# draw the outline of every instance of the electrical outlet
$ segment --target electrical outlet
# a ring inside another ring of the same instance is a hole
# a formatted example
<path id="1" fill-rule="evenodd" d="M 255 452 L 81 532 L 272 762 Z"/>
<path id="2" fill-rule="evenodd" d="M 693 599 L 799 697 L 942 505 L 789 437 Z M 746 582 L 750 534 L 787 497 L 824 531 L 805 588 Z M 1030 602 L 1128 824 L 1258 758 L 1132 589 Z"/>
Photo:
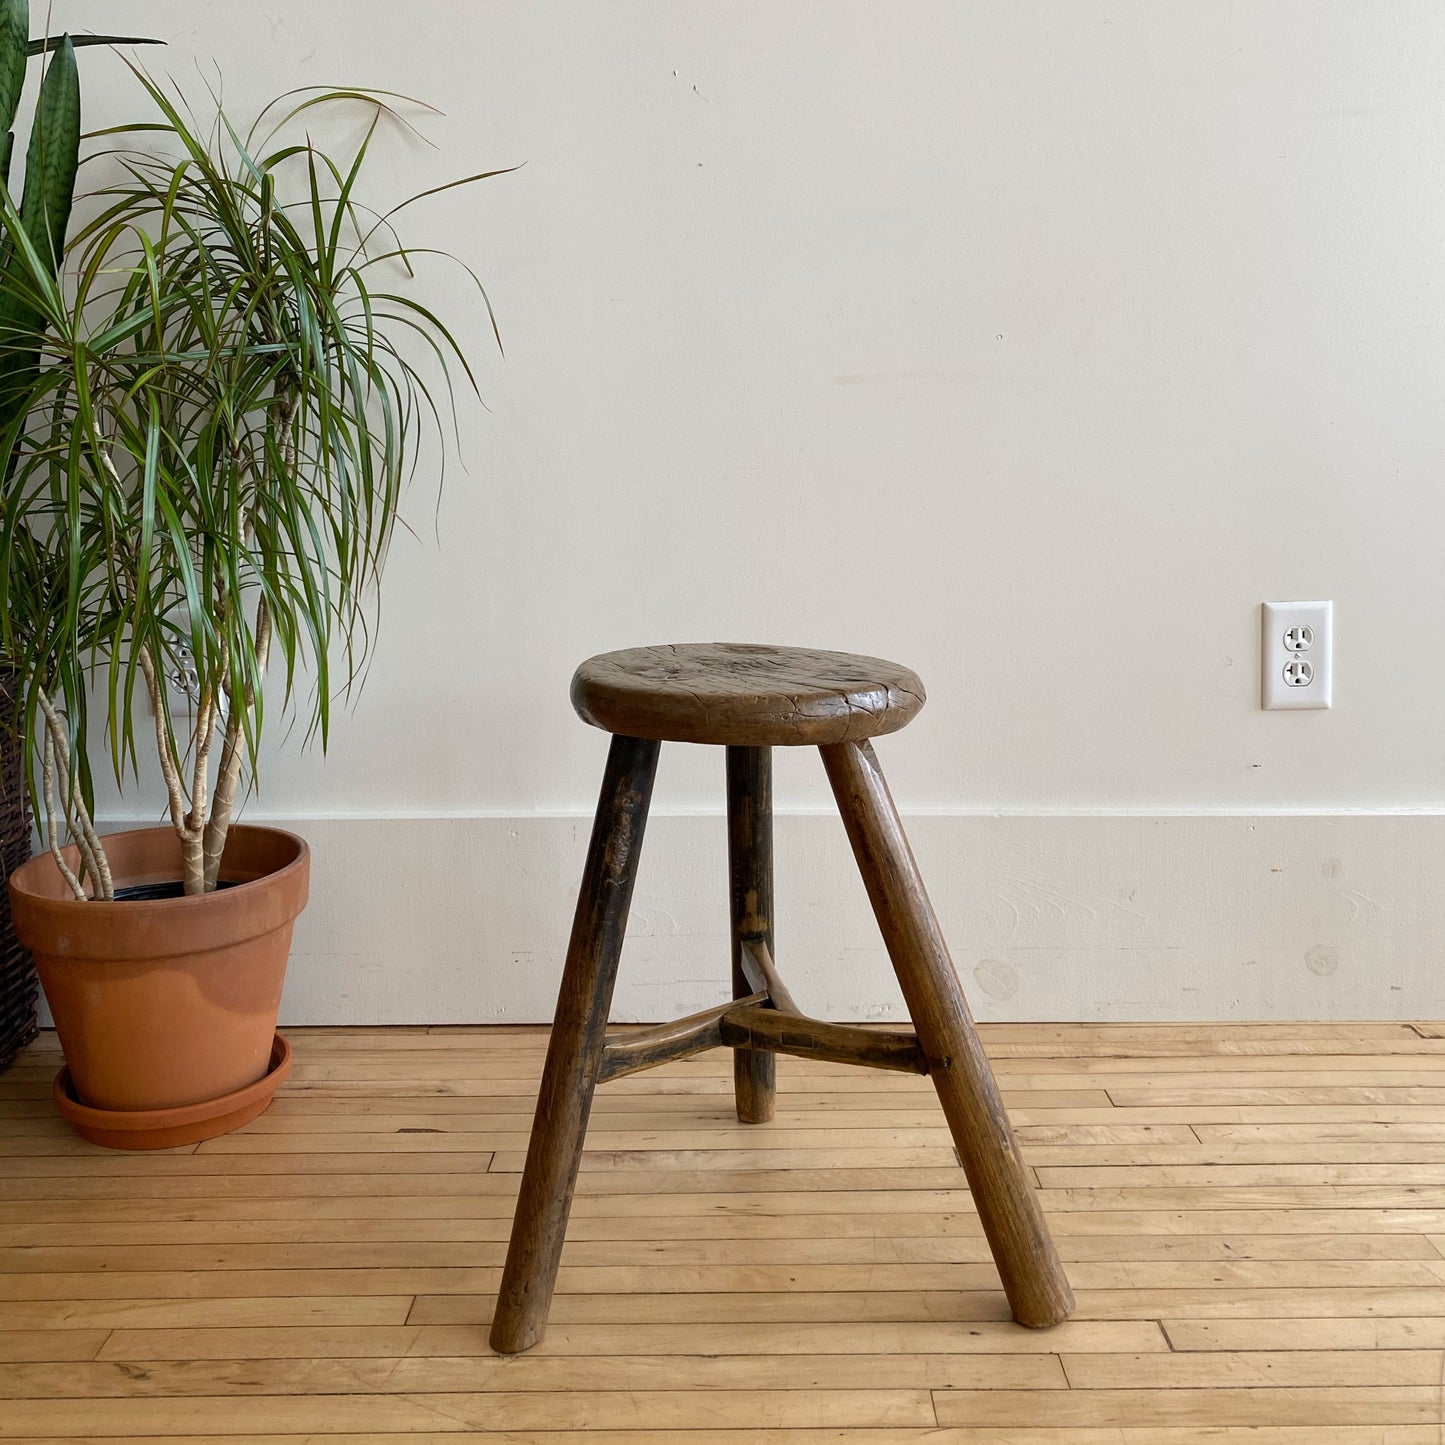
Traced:
<path id="1" fill-rule="evenodd" d="M 166 675 L 172 692 L 195 703 L 199 701 L 200 686 L 192 652 L 188 644 L 181 642 L 174 645 L 167 667 Z"/>
<path id="2" fill-rule="evenodd" d="M 1332 707 L 1332 601 L 1264 603 L 1262 607 L 1262 707 L 1266 709 L 1326 709 Z"/>
<path id="3" fill-rule="evenodd" d="M 161 674 L 168 697 L 168 706 L 172 714 L 189 712 L 198 707 L 200 700 L 200 682 L 191 648 L 183 641 L 176 641 L 165 650 Z M 153 714 L 154 708 L 153 700 L 147 694 L 147 702 Z"/>

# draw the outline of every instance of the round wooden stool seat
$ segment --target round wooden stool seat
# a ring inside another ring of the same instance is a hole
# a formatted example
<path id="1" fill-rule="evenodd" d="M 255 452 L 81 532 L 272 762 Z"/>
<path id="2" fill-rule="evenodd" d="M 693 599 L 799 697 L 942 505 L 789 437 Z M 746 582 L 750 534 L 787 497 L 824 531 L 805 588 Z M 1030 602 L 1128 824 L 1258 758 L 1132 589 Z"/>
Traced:
<path id="1" fill-rule="evenodd" d="M 593 656 L 576 670 L 571 687 L 572 704 L 584 721 L 614 734 L 656 740 L 753 747 L 839 744 L 891 733 L 905 726 L 926 702 L 923 684 L 911 670 L 881 659 L 845 653 L 763 645 L 712 643 L 641 647 Z"/>

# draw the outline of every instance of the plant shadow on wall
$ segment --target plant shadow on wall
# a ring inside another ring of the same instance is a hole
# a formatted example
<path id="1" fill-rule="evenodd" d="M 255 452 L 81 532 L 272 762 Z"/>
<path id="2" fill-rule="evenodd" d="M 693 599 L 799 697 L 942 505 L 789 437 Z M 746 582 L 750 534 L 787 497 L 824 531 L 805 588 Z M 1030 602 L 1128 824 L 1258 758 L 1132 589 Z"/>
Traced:
<path id="1" fill-rule="evenodd" d="M 254 776 L 270 672 L 283 711 L 295 711 L 325 748 L 333 701 L 358 685 L 368 652 L 382 567 L 423 436 L 434 433 L 444 457 L 456 432 L 456 391 L 477 381 L 452 326 L 408 292 L 415 262 L 444 254 L 401 239 L 397 214 L 418 200 L 502 173 L 470 174 L 377 213 L 362 201 L 365 161 L 410 100 L 354 88 L 308 88 L 274 103 L 243 133 L 211 102 L 202 122 L 177 93 L 127 59 L 154 117 L 101 133 L 99 158 L 117 178 L 90 194 L 94 213 L 69 243 L 63 277 L 55 272 L 70 188 L 39 230 L 8 191 L 0 192 L 0 222 L 12 259 L 0 272 L 0 442 L 12 459 L 0 525 L 3 646 L 23 672 L 22 727 L 47 850 L 11 878 L 17 930 L 33 950 L 67 1058 L 66 1097 L 120 1131 L 142 1113 L 228 1102 L 283 1069 L 275 1021 L 292 922 L 306 900 L 306 845 L 282 831 L 234 825 L 238 799 Z M 91 751 L 125 784 L 143 746 L 157 749 L 170 826 L 101 838 L 92 823 Z M 303 132 L 331 111 L 368 115 L 362 139 L 339 159 Z M 180 669 L 190 683 L 190 706 L 175 705 L 166 678 Z M 497 328 L 479 279 L 464 266 L 479 313 Z M 120 1143 L 180 1142 L 163 1131 Z"/>

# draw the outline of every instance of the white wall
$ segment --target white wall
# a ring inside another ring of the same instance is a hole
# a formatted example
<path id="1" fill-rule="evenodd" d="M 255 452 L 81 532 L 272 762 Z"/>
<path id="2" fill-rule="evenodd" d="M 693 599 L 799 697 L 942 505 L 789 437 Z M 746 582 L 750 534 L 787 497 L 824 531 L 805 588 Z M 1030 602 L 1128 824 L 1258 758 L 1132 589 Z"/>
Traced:
<path id="1" fill-rule="evenodd" d="M 469 475 L 451 474 L 433 527 L 431 493 L 420 487 L 390 575 L 385 624 L 369 685 L 327 757 L 279 752 L 250 816 L 300 818 L 329 853 L 298 946 L 288 1010 L 311 1018 L 534 1018 L 546 1013 L 576 882 L 575 819 L 590 811 L 606 741 L 570 714 L 566 679 L 589 652 L 661 639 L 769 639 L 879 653 L 917 668 L 932 700 L 916 724 L 880 749 L 904 810 L 928 816 L 925 858 L 965 976 L 987 957 L 1021 980 L 1013 993 L 973 984 L 990 1016 L 1419 1016 L 1439 1007 L 1445 920 L 1431 903 L 1445 806 L 1444 492 L 1445 8 L 1433 3 L 827 3 L 633 4 L 130 0 L 121 5 L 56 4 L 57 22 L 168 37 L 146 60 L 202 95 L 196 63 L 219 62 L 234 113 L 304 82 L 361 82 L 422 96 L 446 112 L 424 124 L 435 151 L 395 137 L 377 179 L 388 194 L 519 161 L 522 171 L 416 209 L 412 234 L 449 248 L 486 276 L 508 348 L 500 362 L 460 282 L 437 293 L 479 358 L 487 406 L 463 417 Z M 701 851 L 714 822 L 668 822 L 694 867 L 649 853 L 648 906 L 683 916 L 713 888 L 680 961 L 638 955 L 619 1008 L 642 1016 L 707 996 L 724 970 L 721 855 Z M 1302 596 L 1336 601 L 1337 707 L 1326 714 L 1258 711 L 1258 603 Z M 834 958 L 856 880 L 819 873 L 810 844 L 809 896 L 789 943 Z M 677 748 L 665 754 L 658 809 L 688 815 L 720 806 L 720 758 Z M 88 125 L 135 113 L 134 87 L 111 56 L 83 55 Z M 818 975 L 812 1002 L 842 1016 L 894 995 L 876 970 Z M 1131 934 L 1098 899 L 1133 851 L 1152 925 Z M 779 807 L 807 813 L 828 803 L 815 759 L 779 761 Z M 1325 870 L 1341 858 L 1376 882 L 1376 909 L 1336 910 Z M 1018 902 L 1005 876 L 1030 875 L 1039 916 L 989 930 Z M 401 859 L 405 892 L 390 898 L 377 859 Z M 1350 962 L 1326 977 L 1305 962 L 1322 945 Z M 1270 893 L 1273 868 L 1320 882 Z M 415 939 L 397 925 L 411 902 L 426 915 Z M 154 811 L 131 793 L 112 812 Z"/>

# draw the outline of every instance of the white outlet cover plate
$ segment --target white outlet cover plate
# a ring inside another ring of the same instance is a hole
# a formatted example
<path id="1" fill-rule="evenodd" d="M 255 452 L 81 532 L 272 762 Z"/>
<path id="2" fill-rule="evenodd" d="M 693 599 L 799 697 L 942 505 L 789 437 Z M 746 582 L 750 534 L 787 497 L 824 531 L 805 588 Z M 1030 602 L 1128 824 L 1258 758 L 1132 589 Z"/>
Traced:
<path id="1" fill-rule="evenodd" d="M 1270 602 L 1262 604 L 1262 708 L 1269 710 L 1329 709 L 1333 702 L 1333 668 L 1332 601 Z M 1286 669 L 1293 663 L 1306 663 L 1311 675 L 1307 685 L 1292 685 L 1286 681 Z M 1308 643 L 1301 648 L 1297 629 L 1307 629 Z"/>

